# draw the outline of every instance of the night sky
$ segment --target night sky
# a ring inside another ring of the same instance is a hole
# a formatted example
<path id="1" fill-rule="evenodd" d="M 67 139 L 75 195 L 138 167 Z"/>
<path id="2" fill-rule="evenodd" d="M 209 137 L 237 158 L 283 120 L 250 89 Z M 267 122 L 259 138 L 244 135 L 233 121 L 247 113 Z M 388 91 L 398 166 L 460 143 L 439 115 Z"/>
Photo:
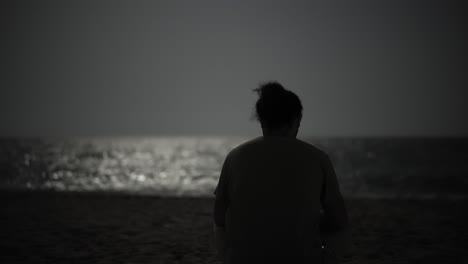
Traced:
<path id="1" fill-rule="evenodd" d="M 276 80 L 300 96 L 305 107 L 299 137 L 312 136 L 468 136 L 467 112 L 467 48 L 466 8 L 461 1 L 170 1 L 94 1 L 1 1 L 0 136 L 227 135 L 256 135 L 261 133 L 259 125 L 252 118 L 256 96 L 251 90 L 263 81 Z"/>

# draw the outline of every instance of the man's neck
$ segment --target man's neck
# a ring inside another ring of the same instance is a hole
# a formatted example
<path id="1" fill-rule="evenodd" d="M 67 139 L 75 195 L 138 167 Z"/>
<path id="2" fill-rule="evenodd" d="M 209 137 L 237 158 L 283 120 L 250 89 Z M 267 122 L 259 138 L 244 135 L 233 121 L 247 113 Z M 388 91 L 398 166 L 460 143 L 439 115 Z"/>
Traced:
<path id="1" fill-rule="evenodd" d="M 263 137 L 277 137 L 292 138 L 296 138 L 296 135 L 290 131 L 267 131 L 263 130 Z"/>

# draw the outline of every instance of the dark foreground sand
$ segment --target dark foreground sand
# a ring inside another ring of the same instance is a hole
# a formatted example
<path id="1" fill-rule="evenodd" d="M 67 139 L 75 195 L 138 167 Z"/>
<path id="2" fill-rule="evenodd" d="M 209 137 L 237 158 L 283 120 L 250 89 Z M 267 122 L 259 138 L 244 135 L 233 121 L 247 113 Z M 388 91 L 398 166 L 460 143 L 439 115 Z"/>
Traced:
<path id="1" fill-rule="evenodd" d="M 27 193 L 11 192 L 2 192 L 0 196 L 0 263 L 218 263 L 215 258 L 212 243 L 212 226 L 211 215 L 213 199 L 204 198 L 165 198 L 107 194 L 95 194 L 31 192 Z M 347 203 L 352 225 L 355 248 L 355 255 L 343 263 L 468 263 L 468 201 L 428 200 L 347 199 Z"/>

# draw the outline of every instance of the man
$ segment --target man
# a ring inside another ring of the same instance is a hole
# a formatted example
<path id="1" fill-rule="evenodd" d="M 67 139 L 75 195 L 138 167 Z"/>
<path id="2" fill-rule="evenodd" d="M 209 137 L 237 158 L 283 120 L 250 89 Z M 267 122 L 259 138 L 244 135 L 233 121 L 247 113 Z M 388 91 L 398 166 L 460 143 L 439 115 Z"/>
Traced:
<path id="1" fill-rule="evenodd" d="M 327 154 L 315 147 L 296 138 L 302 117 L 302 104 L 297 95 L 275 82 L 269 82 L 253 90 L 260 95 L 256 105 L 256 116 L 262 127 L 263 135 L 239 145 L 228 154 L 223 164 L 219 181 L 215 193 L 216 197 L 214 207 L 215 237 L 219 257 L 226 263 L 323 263 L 325 248 L 331 258 L 347 253 L 350 247 L 350 236 L 347 213 L 332 164 Z"/>

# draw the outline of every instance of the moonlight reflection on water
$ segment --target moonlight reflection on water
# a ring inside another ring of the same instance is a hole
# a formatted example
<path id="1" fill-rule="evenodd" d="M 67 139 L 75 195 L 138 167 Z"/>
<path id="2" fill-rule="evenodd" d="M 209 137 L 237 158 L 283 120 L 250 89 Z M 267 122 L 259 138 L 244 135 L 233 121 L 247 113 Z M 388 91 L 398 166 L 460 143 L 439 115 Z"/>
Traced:
<path id="1" fill-rule="evenodd" d="M 36 140 L 32 141 L 20 140 L 9 144 L 8 148 L 3 147 L 2 159 L 12 161 L 15 165 L 10 167 L 8 178 L 3 180 L 2 185 L 8 187 L 25 187 L 31 189 L 44 189 L 86 191 L 123 191 L 179 195 L 183 194 L 200 195 L 212 193 L 219 177 L 220 167 L 229 150 L 243 141 L 239 138 L 198 138 L 178 137 L 162 138 L 134 138 L 76 139 L 62 141 L 44 140 Z"/>

